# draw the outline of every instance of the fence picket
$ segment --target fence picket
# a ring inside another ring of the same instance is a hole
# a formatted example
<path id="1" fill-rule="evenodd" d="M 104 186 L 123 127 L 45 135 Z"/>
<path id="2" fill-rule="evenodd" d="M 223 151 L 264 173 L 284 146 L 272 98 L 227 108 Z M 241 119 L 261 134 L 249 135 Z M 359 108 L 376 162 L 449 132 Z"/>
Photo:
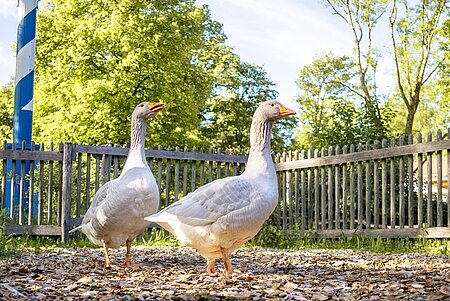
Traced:
<path id="1" fill-rule="evenodd" d="M 50 161 L 49 164 L 48 184 L 47 197 L 47 204 L 48 202 L 47 211 L 47 225 L 52 225 L 53 213 L 53 161 Z M 54 144 L 52 141 L 50 144 L 50 149 L 48 150 L 53 151 L 54 149 Z"/>
<path id="2" fill-rule="evenodd" d="M 287 195 L 289 206 L 289 227 L 292 231 L 294 227 L 294 205 L 293 194 L 292 190 L 293 188 L 292 171 L 287 171 L 287 185 L 288 183 L 287 191 Z M 292 161 L 292 151 L 288 151 L 288 156 L 287 160 Z"/>
<path id="3" fill-rule="evenodd" d="M 423 155 L 422 153 L 418 153 L 418 163 L 417 167 L 418 181 L 418 200 L 417 219 L 418 227 L 419 229 L 423 227 L 423 163 L 424 165 L 423 159 Z M 418 143 L 422 143 L 422 134 L 418 132 Z"/>
<path id="4" fill-rule="evenodd" d="M 380 210 L 379 191 L 379 175 L 378 164 L 378 160 L 373 160 L 373 225 L 374 229 L 379 229 L 380 227 Z M 378 149 L 378 144 L 379 144 L 378 140 L 375 140 L 373 144 L 373 149 Z"/>
<path id="5" fill-rule="evenodd" d="M 171 178 L 171 159 L 166 159 L 166 174 L 165 193 L 165 207 L 167 207 L 169 205 L 170 201 L 170 196 Z M 169 151 L 172 149 L 169 147 L 168 146 L 167 151 Z"/>
<path id="6" fill-rule="evenodd" d="M 348 168 L 347 164 L 342 164 L 342 193 L 343 205 L 343 209 L 342 216 L 343 214 L 342 229 L 345 229 L 344 230 L 348 229 L 348 174 Z M 344 144 L 343 151 L 343 155 L 347 154 L 348 150 L 348 146 Z"/>
<path id="7" fill-rule="evenodd" d="M 443 205 L 442 184 L 442 150 L 438 150 L 440 151 L 437 151 L 437 171 L 436 169 L 437 175 L 437 226 L 439 227 L 443 227 Z M 442 139 L 442 132 L 438 129 L 437 136 L 437 141 L 443 140 Z"/>
<path id="8" fill-rule="evenodd" d="M 447 157 L 447 208 L 448 208 L 450 207 L 450 192 L 449 194 L 450 186 L 449 184 L 450 180 L 450 149 L 447 149 L 447 153 L 446 151 Z M 447 210 L 447 227 L 450 227 L 450 210 L 448 209 Z M 447 131 L 447 140 L 450 140 L 450 128 L 448 128 Z"/>
<path id="9" fill-rule="evenodd" d="M 434 225 L 433 220 L 433 213 L 432 192 L 432 169 L 433 171 L 432 164 L 432 152 L 428 152 L 427 155 L 427 221 L 428 227 L 432 227 Z M 427 142 L 431 142 L 432 140 L 432 134 L 428 132 L 427 141 Z"/>
<path id="10" fill-rule="evenodd" d="M 191 165 L 191 192 L 195 190 L 196 188 L 197 170 L 196 165 L 197 161 L 193 160 L 190 161 Z M 196 153 L 196 149 L 194 146 L 192 149 L 193 154 L 194 153 Z"/>
<path id="11" fill-rule="evenodd" d="M 157 163 L 157 183 L 158 189 L 161 195 L 162 191 L 162 186 L 161 188 L 162 182 L 162 158 L 158 158 Z M 158 151 L 160 151 L 162 150 L 162 146 L 160 145 L 158 145 Z"/>
<path id="12" fill-rule="evenodd" d="M 327 219 L 328 229 L 333 229 L 333 206 L 334 202 L 333 193 L 333 174 L 332 169 L 333 171 L 332 165 L 328 165 L 327 167 L 328 171 L 328 214 Z M 329 147 L 328 150 L 328 155 L 330 158 L 333 154 L 333 147 Z"/>
<path id="13" fill-rule="evenodd" d="M 204 165 L 205 161 L 203 160 L 201 160 L 199 164 L 200 172 L 200 184 L 198 185 L 203 186 L 204 184 Z M 200 153 L 204 153 L 204 149 L 203 146 L 200 150 Z"/>
<path id="14" fill-rule="evenodd" d="M 390 158 L 390 225 L 391 229 L 397 228 L 396 227 L 396 219 L 395 214 L 396 216 L 395 207 L 396 209 L 395 202 L 395 173 L 396 175 L 395 169 L 396 171 L 395 162 L 395 157 L 391 157 L 393 158 Z M 392 138 L 390 144 L 391 148 L 395 147 L 395 139 Z"/>
<path id="15" fill-rule="evenodd" d="M 91 180 L 91 154 L 88 153 L 86 157 L 86 180 L 85 178 L 86 184 L 86 188 L 85 186 L 86 194 L 86 198 L 85 196 L 86 204 L 86 208 L 89 208 L 90 204 L 91 196 L 91 184 L 90 186 Z"/>
<path id="16" fill-rule="evenodd" d="M 19 160 L 20 169 L 19 186 L 19 206 L 18 211 L 19 209 L 18 219 L 19 225 L 23 225 L 24 221 L 24 217 L 25 187 L 25 161 L 23 160 Z M 26 150 L 26 142 L 22 140 L 21 150 Z"/>
<path id="17" fill-rule="evenodd" d="M 325 166 L 321 166 L 321 226 L 322 230 L 326 230 L 326 183 Z M 322 148 L 321 153 L 321 158 L 325 157 L 325 150 L 326 149 Z"/>
<path id="18" fill-rule="evenodd" d="M 299 171 L 300 170 L 296 169 L 293 171 L 294 175 L 294 199 L 294 217 L 294 223 L 297 225 L 301 224 L 300 216 L 300 204 L 301 198 L 299 194 L 299 192 L 301 184 L 299 186 L 300 179 L 299 175 Z M 294 160 L 299 160 L 300 158 L 298 151 L 294 151 Z"/>
<path id="19" fill-rule="evenodd" d="M 187 193 L 188 174 L 188 160 L 186 159 L 184 160 L 183 169 L 183 195 L 184 197 Z M 184 150 L 184 152 L 188 152 L 188 149 L 185 145 Z"/>
<path id="20" fill-rule="evenodd" d="M 4 158 L 2 161 L 2 173 L 1 192 L 0 209 L 6 209 L 6 195 L 7 175 L 7 160 Z M 6 151 L 7 149 L 7 143 L 6 139 L 3 143 L 3 150 Z"/>
<path id="21" fill-rule="evenodd" d="M 374 212 L 373 217 L 374 215 L 374 229 L 379 229 L 379 164 L 378 160 L 374 160 L 373 163 L 373 188 L 374 186 L 373 192 L 373 196 Z M 379 141 L 377 140 L 375 141 L 374 142 L 374 148 L 375 150 L 379 148 Z"/>
<path id="22" fill-rule="evenodd" d="M 306 222 L 307 218 L 306 213 L 307 212 L 306 208 L 307 204 L 306 199 L 306 190 L 305 175 L 305 171 L 303 168 L 300 172 L 301 190 L 300 198 L 301 206 L 300 204 L 301 212 L 301 229 L 303 230 L 307 229 L 306 225 L 307 221 Z M 302 150 L 300 156 L 300 158 L 305 159 L 305 152 L 306 151 Z"/>
<path id="23" fill-rule="evenodd" d="M 180 173 L 180 160 L 176 159 L 178 160 L 175 160 L 174 175 L 174 202 L 178 201 L 179 197 L 179 191 Z M 176 146 L 175 148 L 175 152 L 180 152 L 180 150 L 179 146 Z"/>
<path id="24" fill-rule="evenodd" d="M 287 184 L 287 171 L 283 172 L 281 185 L 282 189 L 282 193 L 283 211 L 283 219 L 282 217 L 283 225 L 283 229 L 284 231 L 287 230 Z M 286 162 L 286 152 L 283 152 L 282 157 L 283 162 Z"/>
<path id="25" fill-rule="evenodd" d="M 82 177 L 82 158 L 83 154 L 78 152 L 77 157 L 77 175 L 76 186 L 77 184 L 76 193 L 76 197 L 75 216 L 79 218 L 80 218 L 81 211 L 81 197 Z"/>
<path id="26" fill-rule="evenodd" d="M 399 159 L 399 226 L 400 228 L 404 228 L 405 224 L 405 184 L 404 186 L 405 180 L 404 158 L 404 156 L 400 156 Z M 404 144 L 404 136 L 401 136 L 399 140 L 399 146 L 403 146 Z"/>
<path id="27" fill-rule="evenodd" d="M 387 194 L 388 188 L 387 190 L 388 185 L 387 178 L 387 159 L 382 157 L 381 162 L 382 181 L 381 188 L 382 186 L 381 199 L 381 207 L 382 205 L 381 213 L 381 217 L 382 229 L 386 229 L 387 227 L 387 202 L 388 198 Z M 383 138 L 382 143 L 382 147 L 384 150 L 387 146 L 387 140 Z"/>
<path id="28" fill-rule="evenodd" d="M 319 171 L 318 167 L 314 167 L 314 202 L 315 200 L 314 207 L 314 228 L 315 230 L 319 230 L 320 216 L 320 209 L 319 211 L 320 206 L 319 199 L 320 199 L 319 184 Z M 314 158 L 318 158 L 319 150 L 315 148 L 314 153 Z"/>
<path id="29" fill-rule="evenodd" d="M 35 162 L 34 160 L 30 160 L 29 178 L 28 195 L 28 214 L 27 212 L 28 218 L 28 225 L 32 225 L 34 217 L 34 204 L 35 200 L 34 195 L 34 189 L 35 181 L 34 176 L 35 166 Z M 32 141 L 30 145 L 30 151 L 33 152 L 35 147 L 35 145 L 33 141 Z"/>
<path id="30" fill-rule="evenodd" d="M 279 200 L 277 204 L 275 211 L 276 223 L 276 228 L 279 230 L 281 230 L 281 200 Z M 279 199 L 282 197 L 282 181 L 281 183 L 282 177 L 282 173 L 277 173 L 277 182 L 279 183 L 278 187 L 278 191 Z M 281 160 L 280 154 L 278 153 L 277 152 L 274 159 L 276 164 L 280 162 Z"/>
<path id="31" fill-rule="evenodd" d="M 351 230 L 355 229 L 355 162 L 351 162 L 350 165 L 350 228 Z M 350 147 L 350 153 L 354 153 L 355 152 L 355 148 L 353 144 L 351 144 Z"/>
<path id="32" fill-rule="evenodd" d="M 312 194 L 313 196 L 312 181 L 312 168 L 308 168 L 307 171 L 307 176 L 308 180 L 307 187 L 307 200 L 308 206 L 307 204 L 308 210 L 308 228 L 311 229 L 313 225 L 313 210 L 314 206 L 313 199 Z M 312 155 L 312 151 L 310 148 L 307 155 L 307 159 L 309 159 L 313 158 Z"/>
<path id="33" fill-rule="evenodd" d="M 335 229 L 341 229 L 340 224 L 340 211 L 341 213 L 340 206 L 341 197 L 340 193 L 341 189 L 340 185 L 340 177 L 341 179 L 340 170 L 341 166 L 338 164 L 334 166 L 335 170 L 335 193 L 334 191 L 335 197 Z M 340 149 L 338 145 L 335 148 L 335 155 L 339 155 L 340 153 Z"/>
<path id="34" fill-rule="evenodd" d="M 44 198 L 44 166 L 44 160 L 39 160 L 39 179 L 38 202 L 38 206 L 37 211 L 38 209 L 37 215 L 38 213 L 37 220 L 37 225 L 42 225 L 43 218 Z M 44 151 L 44 143 L 42 143 L 41 142 L 39 151 L 42 152 Z"/>
<path id="35" fill-rule="evenodd" d="M 408 186 L 407 184 L 408 192 L 408 227 L 413 229 L 414 225 L 414 187 L 413 162 L 414 158 L 413 155 L 408 155 L 407 160 L 408 172 L 407 170 L 408 176 Z M 408 145 L 412 145 L 413 144 L 412 135 L 408 135 Z"/>
<path id="36" fill-rule="evenodd" d="M 363 229 L 363 172 L 362 161 L 358 162 L 357 170 L 357 174 L 358 180 L 357 184 L 358 188 L 357 187 L 358 195 L 358 202 L 357 206 L 358 214 L 358 229 L 361 230 Z M 360 142 L 358 145 L 358 152 L 362 152 L 362 145 Z"/>

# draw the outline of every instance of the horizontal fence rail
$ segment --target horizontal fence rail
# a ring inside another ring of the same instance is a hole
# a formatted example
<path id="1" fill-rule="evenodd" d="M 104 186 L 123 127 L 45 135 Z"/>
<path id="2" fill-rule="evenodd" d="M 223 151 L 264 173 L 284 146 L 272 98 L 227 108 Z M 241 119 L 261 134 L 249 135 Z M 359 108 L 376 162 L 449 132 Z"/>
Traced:
<path id="1" fill-rule="evenodd" d="M 377 237 L 450 237 L 450 212 L 448 208 L 448 185 L 450 158 L 450 139 L 442 139 L 442 133 L 438 131 L 435 141 L 430 133 L 424 142 L 420 133 L 414 141 L 413 137 L 385 140 L 378 142 L 315 150 L 273 154 L 279 182 L 279 203 L 270 220 L 279 230 L 306 237 L 336 237 L 358 235 Z M 96 191 L 106 182 L 119 176 L 126 160 L 128 148 L 116 146 L 98 146 L 66 143 L 48 144 L 14 145 L 5 142 L 0 150 L 0 169 L 2 174 L 0 190 L 1 223 L 6 233 L 61 236 L 63 241 L 67 240 L 69 230 L 80 223 Z M 247 161 L 247 155 L 236 151 L 188 148 L 163 148 L 159 146 L 145 151 L 148 163 L 156 179 L 161 195 L 161 208 L 165 207 L 197 188 L 216 179 L 241 174 Z"/>
<path id="2" fill-rule="evenodd" d="M 403 138 L 377 141 L 372 144 L 330 147 L 326 149 L 284 153 L 276 156 L 276 167 L 279 177 L 280 201 L 274 218 L 279 229 L 304 236 L 329 237 L 351 236 L 357 234 L 375 237 L 428 237 L 433 238 L 450 237 L 450 210 L 448 210 L 448 180 L 450 176 L 450 140 L 442 138 L 440 130 L 436 136 L 436 141 L 432 141 L 432 134 L 427 135 L 427 141 L 423 143 L 422 134 L 418 135 L 415 142 L 411 135 L 407 141 Z"/>

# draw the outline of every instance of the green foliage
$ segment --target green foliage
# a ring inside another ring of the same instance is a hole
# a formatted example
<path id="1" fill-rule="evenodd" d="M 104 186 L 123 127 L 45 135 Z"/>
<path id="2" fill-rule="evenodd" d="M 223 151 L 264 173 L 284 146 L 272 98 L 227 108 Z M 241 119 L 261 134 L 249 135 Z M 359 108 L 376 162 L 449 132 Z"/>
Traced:
<path id="1" fill-rule="evenodd" d="M 445 131 L 450 125 L 450 116 L 448 113 L 450 110 L 450 94 L 446 95 L 444 84 L 444 80 L 437 80 L 432 84 L 422 87 L 420 104 L 415 115 L 412 132 L 414 135 L 419 132 L 425 135 L 428 133 L 436 134 L 438 130 Z M 392 112 L 392 116 L 389 123 L 390 132 L 389 137 L 397 137 L 404 135 L 405 123 L 405 118 L 404 113 L 406 109 L 405 103 L 398 99 L 394 98 L 390 98 L 386 106 L 390 108 Z M 441 94 L 443 90 L 445 94 Z"/>
<path id="2" fill-rule="evenodd" d="M 380 55 L 379 51 L 373 47 L 372 43 L 374 30 L 377 25 L 380 18 L 384 13 L 386 8 L 386 0 L 380 1 L 366 0 L 362 1 L 356 0 L 349 1 L 329 0 L 324 0 L 325 5 L 329 7 L 332 11 L 346 23 L 350 30 L 354 43 L 354 54 L 351 59 L 354 65 L 354 75 L 351 77 L 355 83 L 351 89 L 360 99 L 364 104 L 364 117 L 372 129 L 372 132 L 377 133 L 377 138 L 380 139 L 386 136 L 386 128 L 383 122 L 379 105 L 380 97 L 376 88 L 376 77 L 378 62 Z"/>
<path id="3" fill-rule="evenodd" d="M 319 148 L 334 145 L 355 144 L 362 141 L 376 140 L 380 134 L 377 126 L 373 124 L 366 108 L 365 103 L 361 101 L 357 91 L 359 83 L 355 79 L 357 71 L 352 59 L 346 56 L 336 56 L 332 53 L 326 53 L 316 58 L 311 64 L 302 68 L 296 82 L 300 90 L 297 100 L 301 107 L 298 117 L 301 122 L 300 128 L 296 131 L 294 145 L 298 148 Z M 387 121 L 383 118 L 382 122 L 386 128 Z"/>
<path id="4" fill-rule="evenodd" d="M 429 239 L 421 238 L 417 239 L 399 238 L 380 238 L 382 237 L 373 238 L 356 235 L 350 237 L 332 238 L 316 238 L 306 235 L 302 238 L 294 235 L 289 235 L 282 231 L 277 230 L 275 226 L 265 225 L 261 230 L 253 239 L 246 243 L 245 247 L 257 247 L 281 249 L 351 249 L 361 251 L 384 253 L 406 253 L 419 252 L 450 255 L 450 239 Z"/>
<path id="5" fill-rule="evenodd" d="M 12 140 L 13 126 L 14 102 L 14 90 L 12 82 L 11 82 L 6 85 L 0 88 L 0 141 L 7 140 Z"/>
<path id="6" fill-rule="evenodd" d="M 261 101 L 274 98 L 276 93 L 263 68 L 242 62 L 225 43 L 226 39 L 221 24 L 211 19 L 207 6 L 197 6 L 193 0 L 181 0 L 144 2 L 124 0 L 117 1 L 51 0 L 38 14 L 38 37 L 37 44 L 34 125 L 34 140 L 46 142 L 54 140 L 100 144 L 112 143 L 123 145 L 129 142 L 129 126 L 131 113 L 137 103 L 144 101 L 162 101 L 167 107 L 149 122 L 151 129 L 146 137 L 153 145 L 176 146 L 248 147 L 248 131 L 254 107 Z M 283 141 L 282 137 L 290 130 L 284 130 L 274 139 L 279 146 Z"/>
<path id="7" fill-rule="evenodd" d="M 440 39 L 440 29 L 441 17 L 448 12 L 447 1 L 443 0 L 431 1 L 423 1 L 425 0 L 414 3 L 409 3 L 406 1 L 394 1 L 390 12 L 389 21 L 391 32 L 392 48 L 394 56 L 394 63 L 397 81 L 397 97 L 404 102 L 403 110 L 406 110 L 407 114 L 405 122 L 405 135 L 412 134 L 416 128 L 416 115 L 424 100 L 424 89 L 428 88 L 432 90 L 436 88 L 433 83 L 436 71 L 440 69 L 442 64 L 442 56 L 445 52 L 441 51 L 438 46 L 438 42 Z M 431 93 L 436 95 L 436 90 Z"/>
<path id="8" fill-rule="evenodd" d="M 153 229 L 149 229 L 143 233 L 141 239 L 137 240 L 136 244 L 141 244 L 147 246 L 180 246 L 179 241 L 171 234 L 167 231 L 161 228 L 151 228 Z"/>
<path id="9" fill-rule="evenodd" d="M 75 238 L 70 240 L 65 244 L 61 243 L 59 237 L 45 236 L 33 236 L 26 233 L 22 235 L 8 235 L 3 233 L 0 228 L 0 260 L 2 257 L 19 256 L 22 251 L 30 251 L 36 253 L 41 253 L 46 251 L 44 250 L 49 248 L 64 247 L 78 247 L 82 248 L 91 247 L 97 247 L 89 242 L 85 237 L 83 237 L 76 239 Z"/>
<path id="10" fill-rule="evenodd" d="M 250 143 L 250 130 L 252 115 L 260 103 L 267 100 L 276 98 L 277 92 L 273 89 L 274 83 L 267 78 L 266 73 L 262 67 L 246 63 L 240 61 L 239 57 L 235 55 L 226 56 L 229 62 L 220 64 L 221 70 L 216 70 L 219 74 L 213 91 L 213 95 L 207 102 L 202 114 L 202 123 L 201 132 L 211 146 L 224 148 L 247 149 Z M 289 141 L 290 134 L 295 124 L 293 119 L 283 119 L 274 126 L 273 132 L 272 149 L 280 151 L 285 146 L 285 142 Z"/>
<path id="11" fill-rule="evenodd" d="M 226 40 L 221 30 L 221 25 L 211 20 L 207 8 L 196 6 L 194 1 L 160 1 L 144 2 L 123 0 L 113 1 L 52 0 L 45 10 L 39 10 L 36 62 L 35 116 L 34 137 L 38 141 L 58 140 L 78 142 L 109 143 L 126 144 L 129 139 L 129 124 L 131 113 L 137 103 L 144 101 L 160 101 L 166 103 L 166 109 L 150 122 L 152 131 L 146 137 L 155 144 L 174 145 L 181 143 L 191 145 L 198 141 L 198 129 L 200 121 L 197 117 L 212 89 L 212 75 L 210 70 L 213 66 L 214 50 Z"/>

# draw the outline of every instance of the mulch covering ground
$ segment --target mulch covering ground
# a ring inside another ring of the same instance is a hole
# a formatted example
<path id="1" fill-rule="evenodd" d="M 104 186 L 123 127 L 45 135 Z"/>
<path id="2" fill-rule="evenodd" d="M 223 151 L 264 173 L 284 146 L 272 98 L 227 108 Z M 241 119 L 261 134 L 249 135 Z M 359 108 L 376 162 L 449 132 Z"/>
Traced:
<path id="1" fill-rule="evenodd" d="M 128 269 L 119 265 L 124 259 L 124 249 L 111 250 L 111 259 L 115 264 L 110 271 L 103 269 L 104 259 L 102 249 L 83 249 L 79 248 L 55 249 L 47 249 L 36 252 L 23 252 L 16 256 L 11 256 L 0 260 L 0 300 L 207 300 L 450 300 L 450 260 L 448 256 L 424 254 L 380 254 L 341 250 L 336 251 L 324 250 L 289 250 L 240 249 L 232 255 L 232 263 L 244 274 L 229 276 L 220 275 L 212 276 L 204 273 L 205 260 L 190 248 L 172 247 L 133 247 L 133 261 L 142 265 Z M 219 260 L 216 265 L 222 270 L 222 264 Z"/>

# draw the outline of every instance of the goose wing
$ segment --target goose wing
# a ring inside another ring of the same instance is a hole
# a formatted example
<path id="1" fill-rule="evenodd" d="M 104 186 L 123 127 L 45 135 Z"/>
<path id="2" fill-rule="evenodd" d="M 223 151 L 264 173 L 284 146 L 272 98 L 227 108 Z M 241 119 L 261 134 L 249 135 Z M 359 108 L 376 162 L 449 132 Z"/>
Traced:
<path id="1" fill-rule="evenodd" d="M 170 220 L 176 220 L 179 222 L 193 226 L 201 226 L 213 223 L 222 217 L 226 216 L 233 212 L 246 207 L 250 205 L 250 197 L 252 190 L 252 184 L 247 180 L 242 179 L 238 176 L 216 180 L 204 186 L 203 186 L 156 214 L 146 218 L 147 220 L 155 222 L 166 222 Z"/>

